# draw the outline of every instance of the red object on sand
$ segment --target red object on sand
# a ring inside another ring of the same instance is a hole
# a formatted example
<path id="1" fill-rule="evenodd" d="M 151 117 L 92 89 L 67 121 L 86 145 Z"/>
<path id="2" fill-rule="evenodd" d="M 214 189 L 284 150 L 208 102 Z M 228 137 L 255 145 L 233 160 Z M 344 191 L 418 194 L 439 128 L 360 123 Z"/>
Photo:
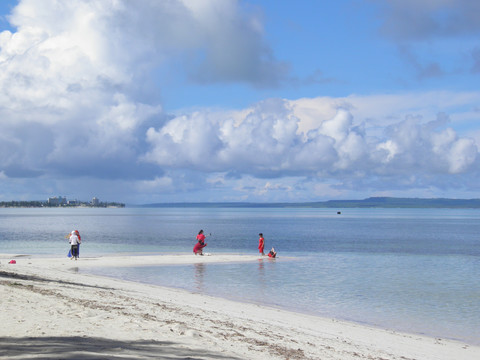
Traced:
<path id="1" fill-rule="evenodd" d="M 11 264 L 16 264 L 16 260 L 12 260 L 8 263 Z"/>

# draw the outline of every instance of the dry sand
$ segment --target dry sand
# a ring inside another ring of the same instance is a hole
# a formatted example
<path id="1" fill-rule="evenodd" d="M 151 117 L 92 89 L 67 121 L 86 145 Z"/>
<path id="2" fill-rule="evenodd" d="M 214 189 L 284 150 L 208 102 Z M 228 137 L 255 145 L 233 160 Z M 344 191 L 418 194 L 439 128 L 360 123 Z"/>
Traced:
<path id="1" fill-rule="evenodd" d="M 204 262 L 256 261 L 258 256 L 228 255 L 197 256 L 191 255 L 125 256 L 109 256 L 72 261 L 66 258 L 41 258 L 0 254 L 0 358 L 11 359 L 343 359 L 394 359 L 441 360 L 480 359 L 480 347 L 452 341 L 373 328 L 357 324 L 301 314 L 252 304 L 240 303 L 179 290 L 78 273 L 78 269 L 93 266 L 126 266 L 176 264 Z M 7 264 L 10 259 L 15 259 L 18 264 Z"/>

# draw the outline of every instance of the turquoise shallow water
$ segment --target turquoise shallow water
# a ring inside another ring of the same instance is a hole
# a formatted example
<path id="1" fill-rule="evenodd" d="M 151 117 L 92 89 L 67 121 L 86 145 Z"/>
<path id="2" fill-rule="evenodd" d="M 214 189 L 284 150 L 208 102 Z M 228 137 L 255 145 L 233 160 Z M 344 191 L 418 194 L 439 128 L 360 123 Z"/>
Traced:
<path id="1" fill-rule="evenodd" d="M 143 209 L 128 208 L 124 209 L 0 209 L 0 253 L 28 253 L 64 256 L 68 250 L 68 244 L 63 236 L 72 229 L 79 228 L 83 241 L 81 257 L 117 252 L 144 252 L 148 253 L 191 252 L 196 234 L 201 227 L 212 234 L 207 251 L 213 254 L 223 252 L 256 253 L 259 232 L 264 232 L 267 248 L 274 245 L 280 256 L 275 260 L 264 259 L 254 263 L 185 265 L 134 268 L 94 269 L 94 273 L 131 280 L 179 288 L 237 300 L 275 306 L 291 310 L 348 320 L 398 330 L 462 340 L 480 345 L 480 210 L 426 209 L 341 209 L 341 216 L 331 209 Z"/>

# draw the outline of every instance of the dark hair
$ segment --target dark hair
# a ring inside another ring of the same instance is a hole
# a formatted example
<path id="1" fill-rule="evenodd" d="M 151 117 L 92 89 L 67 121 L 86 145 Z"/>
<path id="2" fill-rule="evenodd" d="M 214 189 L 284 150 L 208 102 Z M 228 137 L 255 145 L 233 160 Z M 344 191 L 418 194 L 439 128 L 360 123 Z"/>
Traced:
<path id="1" fill-rule="evenodd" d="M 259 233 L 259 236 L 263 237 L 263 233 Z"/>
<path id="2" fill-rule="evenodd" d="M 200 230 L 198 234 L 199 234 L 199 235 L 203 233 L 203 230 Z"/>

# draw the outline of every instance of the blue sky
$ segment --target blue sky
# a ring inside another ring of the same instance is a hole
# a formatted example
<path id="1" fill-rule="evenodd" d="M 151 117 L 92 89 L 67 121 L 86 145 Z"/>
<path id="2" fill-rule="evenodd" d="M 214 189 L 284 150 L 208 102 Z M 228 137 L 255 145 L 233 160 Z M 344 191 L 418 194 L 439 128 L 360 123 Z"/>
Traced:
<path id="1" fill-rule="evenodd" d="M 171 1 L 73 0 L 68 2 L 23 0 L 0 2 L 0 201 L 45 199 L 54 195 L 87 200 L 95 196 L 102 200 L 135 203 L 199 201 L 242 201 L 261 202 L 354 199 L 377 196 L 478 198 L 480 126 L 480 3 L 473 0 L 375 0 L 299 1 L 234 0 Z"/>

